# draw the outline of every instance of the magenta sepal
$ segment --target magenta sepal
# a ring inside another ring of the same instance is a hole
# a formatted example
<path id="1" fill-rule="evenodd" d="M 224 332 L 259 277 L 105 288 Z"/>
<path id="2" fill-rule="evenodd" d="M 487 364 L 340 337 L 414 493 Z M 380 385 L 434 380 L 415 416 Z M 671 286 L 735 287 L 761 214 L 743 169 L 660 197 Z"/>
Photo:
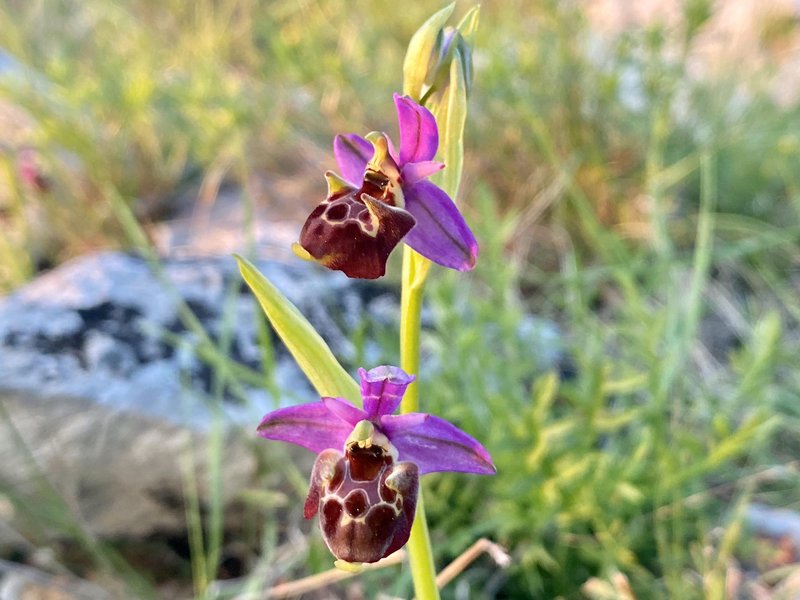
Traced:
<path id="1" fill-rule="evenodd" d="M 397 449 L 402 459 L 418 464 L 420 474 L 445 471 L 481 474 L 494 474 L 496 470 L 486 449 L 476 440 L 449 422 L 436 416 L 422 413 L 409 413 L 401 415 L 385 415 L 381 417 L 381 429 Z"/>
<path id="2" fill-rule="evenodd" d="M 420 254 L 433 261 L 446 267 L 461 271 L 468 271 L 474 268 L 478 254 L 478 244 L 472 232 L 467 225 L 457 207 L 445 192 L 429 181 L 422 180 L 405 190 L 406 210 L 416 219 L 416 224 L 404 238 L 404 242 Z"/>
<path id="3" fill-rule="evenodd" d="M 278 440 L 299 445 L 317 453 L 330 448 L 341 448 L 345 440 L 352 430 L 353 426 L 347 422 L 334 416 L 323 401 L 283 408 L 269 413 L 263 418 L 257 429 L 258 435 L 266 439 Z"/>
<path id="4" fill-rule="evenodd" d="M 397 367 L 381 366 L 368 371 L 360 368 L 361 388 L 364 398 L 364 411 L 344 399 L 327 397 L 318 402 L 279 409 L 266 415 L 258 428 L 258 434 L 263 438 L 293 443 L 319 453 L 326 449 L 344 450 L 345 442 L 356 424 L 362 420 L 370 420 L 379 432 L 383 433 L 398 451 L 398 460 L 414 462 L 422 473 L 446 471 L 491 474 L 495 472 L 490 455 L 479 442 L 446 420 L 423 413 L 392 415 L 399 405 L 406 388 L 415 379 Z"/>
<path id="5" fill-rule="evenodd" d="M 374 151 L 371 143 L 362 137 L 356 134 L 344 134 L 338 135 L 334 138 L 334 154 L 342 176 L 356 188 L 360 187 L 360 182 L 362 181 L 366 164 L 372 156 Z"/>

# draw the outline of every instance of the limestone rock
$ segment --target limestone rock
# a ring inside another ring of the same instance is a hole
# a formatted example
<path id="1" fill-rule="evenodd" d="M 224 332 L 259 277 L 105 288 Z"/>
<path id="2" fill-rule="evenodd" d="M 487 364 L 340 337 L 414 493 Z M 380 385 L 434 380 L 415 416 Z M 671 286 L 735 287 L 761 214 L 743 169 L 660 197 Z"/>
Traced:
<path id="1" fill-rule="evenodd" d="M 120 253 L 106 252 L 78 258 L 44 275 L 0 301 L 0 401 L 17 434 L 0 419 L 0 482 L 18 493 L 39 495 L 42 473 L 60 493 L 78 521 L 100 536 L 139 535 L 184 527 L 183 497 L 184 463 L 194 451 L 198 481 L 203 482 L 206 470 L 204 437 L 213 421 L 214 370 L 197 353 L 199 337 L 179 316 L 180 302 L 186 303 L 214 341 L 222 335 L 224 318 L 232 323 L 225 355 L 255 372 L 262 369 L 255 323 L 258 307 L 239 275 L 233 258 L 165 259 L 162 278 L 156 277 L 141 258 Z M 349 329 L 375 306 L 398 301 L 392 293 L 374 284 L 363 286 L 309 265 L 290 266 L 264 262 L 258 266 L 307 315 L 341 360 L 355 360 Z M 275 364 L 270 375 L 281 394 L 274 399 L 258 385 L 226 388 L 219 406 L 231 422 L 250 432 L 273 405 L 310 401 L 316 397 L 285 348 L 275 339 Z M 225 449 L 224 490 L 231 498 L 252 480 L 255 458 L 242 440 L 231 436 Z M 38 466 L 34 470 L 26 458 L 28 450 Z"/>
<path id="2" fill-rule="evenodd" d="M 55 576 L 35 568 L 5 561 L 0 561 L 0 599 L 5 600 L 112 600 L 113 596 L 109 593 L 95 584 L 65 575 Z"/>

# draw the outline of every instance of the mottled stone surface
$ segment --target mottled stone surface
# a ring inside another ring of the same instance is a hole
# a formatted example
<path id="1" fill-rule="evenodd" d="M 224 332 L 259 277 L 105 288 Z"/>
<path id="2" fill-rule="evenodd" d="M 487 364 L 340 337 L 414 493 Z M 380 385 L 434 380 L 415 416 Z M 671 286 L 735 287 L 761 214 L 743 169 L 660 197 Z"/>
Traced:
<path id="1" fill-rule="evenodd" d="M 231 323 L 226 355 L 254 372 L 262 370 L 256 327 L 257 307 L 250 291 L 242 284 L 233 258 L 166 259 L 161 277 L 154 275 L 143 259 L 120 253 L 106 252 L 75 259 L 0 300 L 0 400 L 15 429 L 0 421 L 0 481 L 23 494 L 41 495 L 39 474 L 45 474 L 80 520 L 101 536 L 134 536 L 184 527 L 182 462 L 195 450 L 198 482 L 206 476 L 204 436 L 212 424 L 214 370 L 197 354 L 199 335 L 187 326 L 178 309 L 183 301 L 214 341 L 223 333 L 223 318 Z M 348 339 L 363 314 L 381 315 L 387 303 L 396 306 L 396 295 L 381 286 L 353 284 L 341 276 L 301 263 L 297 267 L 263 262 L 259 268 L 306 314 L 343 361 L 354 361 L 355 350 Z M 230 423 L 252 427 L 273 404 L 309 401 L 316 397 L 284 347 L 275 340 L 271 377 L 280 393 L 273 399 L 260 385 L 225 387 L 221 405 Z M 243 440 L 230 437 L 225 448 L 224 491 L 231 498 L 252 480 L 256 461 Z M 28 450 L 38 466 L 34 469 L 26 458 Z"/>
<path id="2" fill-rule="evenodd" d="M 232 325 L 227 356 L 252 369 L 261 370 L 261 354 L 256 335 L 257 308 L 251 293 L 241 282 L 232 257 L 166 260 L 162 280 L 153 275 L 143 259 L 119 253 L 107 252 L 76 259 L 34 281 L 0 301 L 0 390 L 26 391 L 42 395 L 62 395 L 83 398 L 115 410 L 132 410 L 183 424 L 202 427 L 208 421 L 207 397 L 212 391 L 213 370 L 196 352 L 202 336 L 191 330 L 178 310 L 181 302 L 185 303 L 214 341 L 222 332 L 223 312 Z M 354 349 L 349 339 L 349 328 L 356 326 L 362 314 L 385 315 L 385 304 L 397 305 L 394 294 L 380 287 L 353 284 L 337 274 L 322 272 L 310 265 L 288 266 L 272 262 L 259 265 L 265 274 L 302 310 L 343 361 L 354 358 Z M 312 400 L 311 390 L 280 343 L 275 340 L 275 366 L 270 374 L 284 393 L 277 399 L 269 398 L 260 388 L 224 390 L 227 412 L 236 422 L 245 422 L 272 407 L 274 401 L 284 403 Z"/>

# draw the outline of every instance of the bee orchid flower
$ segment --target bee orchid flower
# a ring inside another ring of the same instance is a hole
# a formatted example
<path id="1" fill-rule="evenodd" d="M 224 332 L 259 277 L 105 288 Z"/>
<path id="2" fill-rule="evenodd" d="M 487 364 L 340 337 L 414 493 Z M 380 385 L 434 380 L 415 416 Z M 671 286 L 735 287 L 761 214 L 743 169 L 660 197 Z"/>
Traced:
<path id="1" fill-rule="evenodd" d="M 437 124 L 432 112 L 407 97 L 394 94 L 399 126 L 400 147 L 397 151 L 386 133 L 374 132 L 364 137 L 355 134 L 339 135 L 334 139 L 334 152 L 341 174 L 327 171 L 328 195 L 310 214 L 301 231 L 299 243 L 294 245 L 295 252 L 303 258 L 314 260 L 333 270 L 341 270 L 349 277 L 373 279 L 384 275 L 388 256 L 401 240 L 422 255 L 443 266 L 462 271 L 472 270 L 477 258 L 478 246 L 473 234 L 449 195 L 426 178 L 445 167 L 443 163 L 434 161 L 439 141 Z"/>
<path id="2" fill-rule="evenodd" d="M 280 409 L 267 414 L 258 427 L 260 437 L 293 443 L 318 453 L 310 480 L 310 487 L 304 508 L 306 519 L 319 514 L 319 525 L 326 544 L 337 559 L 351 563 L 375 562 L 402 547 L 408 539 L 415 512 L 420 475 L 441 470 L 493 475 L 495 468 L 487 451 L 479 442 L 444 419 L 425 413 L 391 414 L 398 408 L 407 387 L 415 379 L 398 367 L 380 366 L 369 371 L 359 369 L 363 410 L 340 398 L 324 397 L 317 402 Z"/>

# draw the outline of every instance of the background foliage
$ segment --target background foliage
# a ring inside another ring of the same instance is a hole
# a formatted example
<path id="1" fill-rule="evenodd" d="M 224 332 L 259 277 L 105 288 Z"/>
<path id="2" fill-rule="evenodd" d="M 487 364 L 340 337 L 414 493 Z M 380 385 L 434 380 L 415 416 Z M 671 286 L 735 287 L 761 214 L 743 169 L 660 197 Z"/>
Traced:
<path id="1" fill-rule="evenodd" d="M 729 561 L 742 558 L 741 507 L 754 500 L 796 509 L 800 482 L 794 461 L 800 442 L 798 354 L 800 202 L 800 102 L 782 68 L 797 40 L 797 21 L 777 14 L 751 25 L 755 41 L 745 62 L 715 50 L 707 35 L 722 8 L 701 0 L 676 3 L 677 13 L 619 30 L 603 24 L 578 1 L 522 0 L 484 5 L 476 46 L 462 203 L 483 247 L 478 269 L 470 278 L 437 271 L 430 282 L 422 404 L 483 440 L 498 464 L 493 479 L 433 474 L 426 482 L 434 543 L 442 565 L 481 535 L 505 544 L 515 559 L 508 573 L 479 562 L 450 593 L 483 597 L 605 597 L 617 571 L 626 574 L 637 598 L 722 598 Z M 10 0 L 0 5 L 0 40 L 17 62 L 0 80 L 5 127 L 0 155 L 3 233 L 0 239 L 0 287 L 12 290 L 44 266 L 98 246 L 142 247 L 147 224 L 171 213 L 180 198 L 199 188 L 198 202 L 208 201 L 222 180 L 244 187 L 248 200 L 302 213 L 322 190 L 320 172 L 331 165 L 329 142 L 335 132 L 394 127 L 389 97 L 400 85 L 403 52 L 410 35 L 439 4 L 324 0 L 108 1 Z M 271 563 L 287 529 L 275 524 L 285 500 L 255 495 L 247 540 L 254 545 L 253 573 Z M 257 446 L 265 465 L 264 486 L 302 495 L 302 475 L 275 468 L 275 447 Z M 366 318 L 353 334 L 381 340 L 385 361 L 397 362 L 396 333 Z M 209 560 L 194 570 L 198 593 L 214 596 L 217 553 L 199 545 Z M 395 573 L 365 576 L 367 588 L 409 594 L 408 576 Z M 17 170 L 25 148 L 34 148 L 46 189 L 22 181 Z M 327 555 L 316 543 L 288 569 L 300 574 L 327 567 Z M 540 323 L 531 314 L 554 320 L 561 330 L 548 348 L 530 344 Z M 131 582 L 114 557 L 106 567 Z"/>

